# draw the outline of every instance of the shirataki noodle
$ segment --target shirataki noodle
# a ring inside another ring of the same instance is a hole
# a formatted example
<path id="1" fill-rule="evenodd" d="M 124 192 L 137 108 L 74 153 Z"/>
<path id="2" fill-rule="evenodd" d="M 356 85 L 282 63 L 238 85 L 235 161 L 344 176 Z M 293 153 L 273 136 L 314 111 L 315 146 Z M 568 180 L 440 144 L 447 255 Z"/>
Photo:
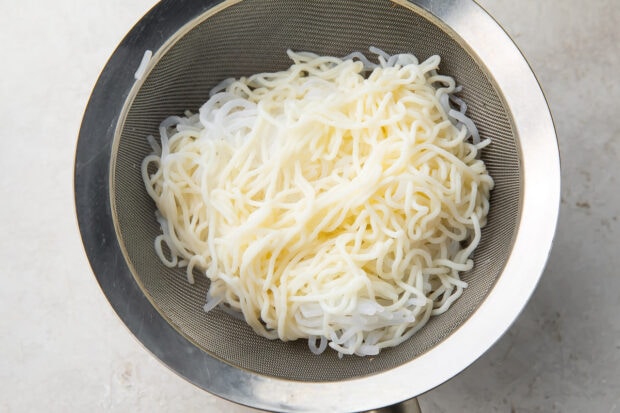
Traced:
<path id="1" fill-rule="evenodd" d="M 472 252 L 478 245 L 489 207 L 489 195 L 494 183 L 478 153 L 489 141 L 481 140 L 473 122 L 465 115 L 466 104 L 453 94 L 459 91 L 453 78 L 438 74 L 439 55 L 420 62 L 411 54 L 390 55 L 373 47 L 379 63 L 373 63 L 358 51 L 344 58 L 288 51 L 293 64 L 288 70 L 225 80 L 216 87 L 198 113 L 165 119 L 160 128 L 160 142 L 149 136 L 153 152 L 145 158 L 141 170 L 148 194 L 155 200 L 162 232 L 155 241 L 156 252 L 166 266 L 185 267 L 189 283 L 194 281 L 194 268 L 210 279 L 205 311 L 218 307 L 243 318 L 259 334 L 270 339 L 293 340 L 307 338 L 310 350 L 318 354 L 330 347 L 342 354 L 375 355 L 384 347 L 396 346 L 418 331 L 431 316 L 445 312 L 467 286 L 458 274 L 473 268 Z"/>

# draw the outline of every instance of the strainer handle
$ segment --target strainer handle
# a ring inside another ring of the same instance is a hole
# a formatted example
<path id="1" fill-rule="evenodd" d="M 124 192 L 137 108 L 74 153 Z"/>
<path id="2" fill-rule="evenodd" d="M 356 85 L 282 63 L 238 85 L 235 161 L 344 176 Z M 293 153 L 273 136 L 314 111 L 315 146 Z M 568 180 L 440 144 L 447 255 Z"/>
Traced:
<path id="1" fill-rule="evenodd" d="M 377 409 L 370 410 L 362 413 L 422 413 L 420 406 L 416 397 L 408 400 L 401 403 Z"/>

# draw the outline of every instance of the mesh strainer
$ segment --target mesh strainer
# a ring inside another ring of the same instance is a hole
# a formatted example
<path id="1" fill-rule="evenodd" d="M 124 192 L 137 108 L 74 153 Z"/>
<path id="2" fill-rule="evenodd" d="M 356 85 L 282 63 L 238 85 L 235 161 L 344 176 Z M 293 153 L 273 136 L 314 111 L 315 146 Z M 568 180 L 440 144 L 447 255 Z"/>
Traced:
<path id="1" fill-rule="evenodd" d="M 391 0 L 276 0 L 178 1 L 162 1 L 137 24 L 111 57 L 94 90 L 84 118 L 77 149 L 75 179 L 77 213 L 85 248 L 99 283 L 115 310 L 140 341 L 168 366 L 198 386 L 233 401 L 263 409 L 283 411 L 358 411 L 396 403 L 427 391 L 458 373 L 483 353 L 508 328 L 531 294 L 543 269 L 555 228 L 559 202 L 559 158 L 553 125 L 543 96 L 526 62 L 500 27 L 476 4 L 468 0 L 423 1 Z M 377 357 L 346 357 L 340 361 L 334 351 L 315 357 L 303 341 L 287 343 L 259 338 L 246 324 L 217 310 L 207 314 L 202 310 L 208 285 L 203 276 L 193 285 L 188 284 L 182 270 L 168 269 L 156 256 L 152 243 L 160 228 L 154 218 L 155 205 L 145 192 L 139 166 L 150 149 L 145 137 L 157 133 L 159 123 L 168 116 L 198 109 L 208 96 L 209 90 L 224 78 L 288 68 L 286 49 L 305 50 L 327 55 L 343 56 L 355 51 L 366 51 L 374 45 L 390 53 L 411 52 L 423 59 L 435 53 L 442 57 L 441 73 L 455 77 L 482 136 L 493 139 L 483 156 L 495 183 L 487 225 L 475 255 L 475 268 L 462 276 L 470 286 L 448 312 L 433 318 L 418 334 L 396 348 L 384 350 Z M 136 81 L 133 75 L 146 49 L 155 52 L 143 77 Z"/>

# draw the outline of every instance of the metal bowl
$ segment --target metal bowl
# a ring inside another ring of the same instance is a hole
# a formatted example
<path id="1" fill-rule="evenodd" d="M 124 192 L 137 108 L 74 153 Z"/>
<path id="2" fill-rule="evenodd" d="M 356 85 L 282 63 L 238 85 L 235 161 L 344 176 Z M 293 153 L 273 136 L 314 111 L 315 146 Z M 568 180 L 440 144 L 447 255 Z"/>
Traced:
<path id="1" fill-rule="evenodd" d="M 192 1 L 161 1 L 134 27 L 113 54 L 98 80 L 85 113 L 77 147 L 75 170 L 75 196 L 78 221 L 87 255 L 101 288 L 124 323 L 156 357 L 191 382 L 215 395 L 256 408 L 281 411 L 358 411 L 390 405 L 417 396 L 453 377 L 484 353 L 509 327 L 529 299 L 543 270 L 552 242 L 559 210 L 560 168 L 555 131 L 543 94 L 524 58 L 498 24 L 472 0 L 200 0 Z M 305 343 L 271 341 L 258 336 L 244 323 L 220 311 L 202 312 L 208 282 L 201 276 L 195 285 L 188 284 L 181 272 L 165 267 L 154 253 L 153 240 L 160 228 L 154 218 L 155 207 L 144 188 L 140 172 L 141 161 L 150 150 L 145 136 L 157 133 L 158 124 L 167 116 L 197 109 L 208 97 L 209 90 L 224 78 L 287 68 L 286 48 L 339 56 L 374 45 L 389 52 L 412 52 L 422 59 L 436 53 L 442 57 L 441 72 L 455 77 L 482 136 L 492 138 L 492 143 L 482 156 L 495 182 L 488 221 L 474 257 L 475 268 L 462 276 L 470 285 L 447 313 L 434 317 L 415 337 L 374 357 L 346 357 L 341 360 L 331 351 L 317 357 L 309 352 Z M 138 81 L 134 75 L 147 49 L 154 53 Z"/>

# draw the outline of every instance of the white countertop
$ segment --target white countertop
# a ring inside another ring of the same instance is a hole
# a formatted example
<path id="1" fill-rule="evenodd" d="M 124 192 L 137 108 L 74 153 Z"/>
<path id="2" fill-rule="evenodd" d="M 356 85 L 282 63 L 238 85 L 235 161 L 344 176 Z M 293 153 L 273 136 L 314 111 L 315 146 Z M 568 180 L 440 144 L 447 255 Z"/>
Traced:
<path id="1" fill-rule="evenodd" d="M 116 316 L 98 287 L 82 248 L 73 204 L 73 164 L 76 141 L 84 108 L 101 69 L 121 39 L 156 1 L 152 0 L 59 1 L 49 2 L 28 0 L 6 4 L 0 17 L 0 78 L 2 139 L 7 143 L 0 151 L 0 412 L 50 411 L 55 412 L 248 412 L 243 408 L 217 398 L 184 381 L 154 358 L 137 342 Z M 419 398 L 425 412 L 583 412 L 620 412 L 620 181 L 615 173 L 620 163 L 620 82 L 616 81 L 620 68 L 620 7 L 615 0 L 578 1 L 574 0 L 484 0 L 479 2 L 502 24 L 528 58 L 545 91 L 557 126 L 563 169 L 563 199 L 556 241 L 542 281 L 525 311 L 508 333 L 486 354 L 462 374 Z"/>

